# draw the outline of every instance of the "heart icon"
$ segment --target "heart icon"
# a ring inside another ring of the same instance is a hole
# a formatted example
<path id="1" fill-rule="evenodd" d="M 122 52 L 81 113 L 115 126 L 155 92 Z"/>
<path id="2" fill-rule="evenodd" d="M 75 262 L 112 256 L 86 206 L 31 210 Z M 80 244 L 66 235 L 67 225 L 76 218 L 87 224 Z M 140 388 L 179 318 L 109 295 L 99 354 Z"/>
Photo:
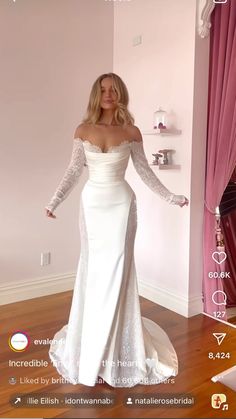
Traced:
<path id="1" fill-rule="evenodd" d="M 227 256 L 225 252 L 213 252 L 212 255 L 212 259 L 218 264 L 219 264 L 223 263 L 226 259 Z M 218 258 L 214 256 L 217 255 L 218 257 Z M 221 256 L 222 254 L 222 258 Z"/>
<path id="2" fill-rule="evenodd" d="M 147 358 L 146 360 L 146 364 L 151 368 L 156 366 L 156 359 L 152 358 L 153 359 Z"/>

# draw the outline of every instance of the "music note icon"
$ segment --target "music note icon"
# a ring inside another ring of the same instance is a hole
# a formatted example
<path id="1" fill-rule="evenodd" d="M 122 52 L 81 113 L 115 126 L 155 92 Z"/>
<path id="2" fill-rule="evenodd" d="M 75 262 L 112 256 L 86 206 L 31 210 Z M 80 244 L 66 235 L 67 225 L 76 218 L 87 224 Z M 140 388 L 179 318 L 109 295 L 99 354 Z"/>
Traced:
<path id="1" fill-rule="evenodd" d="M 222 410 L 228 410 L 228 404 L 224 404 L 222 408 Z"/>
<path id="2" fill-rule="evenodd" d="M 217 409 L 228 410 L 227 403 L 226 404 L 227 399 L 225 394 L 213 394 L 211 398 L 211 406 L 215 409 Z"/>

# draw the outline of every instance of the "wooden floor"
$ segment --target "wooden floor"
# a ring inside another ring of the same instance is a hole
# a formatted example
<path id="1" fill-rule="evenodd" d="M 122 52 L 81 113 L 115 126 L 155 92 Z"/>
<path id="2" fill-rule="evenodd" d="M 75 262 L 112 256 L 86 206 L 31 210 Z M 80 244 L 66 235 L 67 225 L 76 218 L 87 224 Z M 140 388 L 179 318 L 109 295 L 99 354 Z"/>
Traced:
<path id="1" fill-rule="evenodd" d="M 49 361 L 48 354 L 48 346 L 37 346 L 32 342 L 36 339 L 52 339 L 55 333 L 67 322 L 72 296 L 71 292 L 59 294 L 7 305 L 0 307 L 1 352 L 0 365 L 1 363 L 0 418 L 56 418 L 123 418 L 127 417 L 148 418 L 235 418 L 236 408 L 236 393 L 223 385 L 211 382 L 211 377 L 230 367 L 236 365 L 236 329 L 216 321 L 204 315 L 199 315 L 187 319 L 140 297 L 142 314 L 156 322 L 167 332 L 175 347 L 179 358 L 179 373 L 174 384 L 144 385 L 138 385 L 130 389 L 124 388 L 113 388 L 106 384 L 98 384 L 94 387 L 66 384 L 52 384 L 52 378 L 60 378 L 52 364 L 45 368 L 13 368 L 8 366 L 8 360 L 23 360 L 40 359 Z M 116 397 L 113 407 L 37 407 L 33 408 L 13 406 L 9 401 L 18 394 L 47 393 L 51 396 L 55 393 L 65 394 L 70 393 L 82 395 L 86 393 L 90 397 L 95 397 L 99 395 Z M 126 406 L 127 397 L 133 397 L 138 394 L 144 397 L 157 396 L 161 393 L 178 394 L 187 394 L 195 398 L 195 404 L 191 407 L 149 407 Z M 21 329 L 30 335 L 31 343 L 27 351 L 20 353 L 13 352 L 8 346 L 8 338 L 11 332 Z M 211 396 L 216 393 L 223 393 L 227 395 L 228 410 L 219 410 L 211 408 Z M 49 380 L 49 385 L 40 384 L 19 384 L 20 377 L 36 378 Z M 230 352 L 231 359 L 208 359 L 208 352 Z M 213 336 L 212 332 L 226 332 L 227 335 L 220 347 Z M 9 384 L 9 377 L 15 377 L 17 381 L 15 385 Z"/>
<path id="2" fill-rule="evenodd" d="M 236 317 L 233 317 L 229 319 L 228 322 L 232 324 L 236 325 Z"/>

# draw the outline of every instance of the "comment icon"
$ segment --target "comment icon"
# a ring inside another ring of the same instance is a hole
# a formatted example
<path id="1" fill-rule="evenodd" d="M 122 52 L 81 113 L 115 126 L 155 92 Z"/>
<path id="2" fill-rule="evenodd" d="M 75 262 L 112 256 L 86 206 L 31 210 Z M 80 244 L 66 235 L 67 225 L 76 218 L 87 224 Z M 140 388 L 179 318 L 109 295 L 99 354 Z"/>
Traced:
<path id="1" fill-rule="evenodd" d="M 227 296 L 225 292 L 220 290 L 215 291 L 212 295 L 212 300 L 214 304 L 219 305 L 226 305 L 227 300 Z"/>

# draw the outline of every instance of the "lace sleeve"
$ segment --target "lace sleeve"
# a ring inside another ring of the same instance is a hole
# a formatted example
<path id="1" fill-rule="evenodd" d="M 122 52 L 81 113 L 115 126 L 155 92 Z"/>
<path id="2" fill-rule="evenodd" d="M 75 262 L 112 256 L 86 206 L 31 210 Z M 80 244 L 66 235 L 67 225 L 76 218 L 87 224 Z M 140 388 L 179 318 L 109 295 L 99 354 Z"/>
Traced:
<path id="1" fill-rule="evenodd" d="M 142 141 L 133 141 L 131 144 L 131 156 L 135 169 L 145 184 L 154 192 L 160 195 L 160 197 L 166 201 L 171 204 L 179 204 L 185 202 L 185 196 L 181 195 L 176 195 L 168 190 L 161 182 L 150 167 L 145 154 Z"/>
<path id="2" fill-rule="evenodd" d="M 83 167 L 86 166 L 86 159 L 82 140 L 78 138 L 79 139 L 74 139 L 72 153 L 70 162 L 51 200 L 45 208 L 53 212 L 60 203 L 67 197 L 78 182 L 80 176 L 83 170 Z"/>

